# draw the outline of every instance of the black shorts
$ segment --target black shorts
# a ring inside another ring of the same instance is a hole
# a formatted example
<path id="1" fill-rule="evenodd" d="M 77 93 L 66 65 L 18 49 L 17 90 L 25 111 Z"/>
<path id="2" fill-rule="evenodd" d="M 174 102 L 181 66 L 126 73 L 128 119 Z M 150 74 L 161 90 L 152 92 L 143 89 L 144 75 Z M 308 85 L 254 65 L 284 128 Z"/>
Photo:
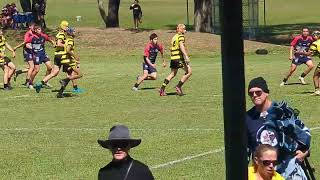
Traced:
<path id="1" fill-rule="evenodd" d="M 2 66 L 7 65 L 11 62 L 11 59 L 5 56 L 3 59 L 0 59 L 0 67 L 4 67 Z"/>
<path id="2" fill-rule="evenodd" d="M 61 63 L 62 57 L 63 55 L 58 54 L 54 56 L 54 65 L 58 66 L 60 68 L 62 64 Z"/>
<path id="3" fill-rule="evenodd" d="M 170 64 L 170 68 L 173 69 L 178 69 L 183 67 L 184 65 L 183 66 L 184 62 L 180 60 L 171 60 Z"/>
<path id="4" fill-rule="evenodd" d="M 136 19 L 141 19 L 141 14 L 139 13 L 133 13 L 133 18 Z"/>
<path id="5" fill-rule="evenodd" d="M 66 73 L 73 71 L 73 69 L 77 69 L 78 67 L 78 66 L 75 60 L 71 60 L 67 63 L 61 63 L 62 66 L 63 64 L 63 72 L 67 72 Z"/>

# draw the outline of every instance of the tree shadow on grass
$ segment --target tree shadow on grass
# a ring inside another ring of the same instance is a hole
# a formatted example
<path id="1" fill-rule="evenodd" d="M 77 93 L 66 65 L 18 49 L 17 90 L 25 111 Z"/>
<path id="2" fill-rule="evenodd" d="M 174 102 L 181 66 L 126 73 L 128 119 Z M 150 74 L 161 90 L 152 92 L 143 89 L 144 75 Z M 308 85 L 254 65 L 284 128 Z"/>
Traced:
<path id="1" fill-rule="evenodd" d="M 137 33 L 146 32 L 154 31 L 156 29 L 142 28 L 137 29 L 131 28 L 127 28 L 124 30 L 129 31 L 133 33 Z"/>
<path id="2" fill-rule="evenodd" d="M 260 32 L 256 39 L 256 41 L 281 45 L 289 45 L 293 38 L 298 34 L 300 34 L 302 28 L 304 27 L 308 27 L 310 31 L 310 35 L 314 30 L 320 30 L 320 24 L 318 23 L 299 23 L 297 24 L 286 24 L 272 25 L 268 25 L 265 27 L 260 27 Z"/>
<path id="3" fill-rule="evenodd" d="M 169 24 L 164 26 L 166 27 L 166 28 L 170 30 L 176 30 L 177 24 Z M 186 30 L 189 31 L 194 31 L 194 25 L 186 25 Z"/>

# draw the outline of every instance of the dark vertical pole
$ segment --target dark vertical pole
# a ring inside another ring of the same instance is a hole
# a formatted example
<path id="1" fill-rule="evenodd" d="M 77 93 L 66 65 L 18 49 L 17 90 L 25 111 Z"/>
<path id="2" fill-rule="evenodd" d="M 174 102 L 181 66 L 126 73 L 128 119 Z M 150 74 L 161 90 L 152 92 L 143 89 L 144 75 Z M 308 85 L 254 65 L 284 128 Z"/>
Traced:
<path id="1" fill-rule="evenodd" d="M 264 0 L 264 29 L 266 26 L 266 1 Z"/>
<path id="2" fill-rule="evenodd" d="M 221 27 L 222 31 L 221 40 L 223 89 L 224 124 L 224 130 L 225 134 L 224 138 L 225 144 L 226 180 L 243 180 L 247 179 L 247 153 L 246 145 L 247 143 L 245 125 L 245 94 L 244 59 L 243 49 L 242 28 L 242 0 L 220 0 L 220 9 Z"/>
<path id="3" fill-rule="evenodd" d="M 186 1 L 187 5 L 187 27 L 189 27 L 189 2 L 188 4 L 189 1 L 188 0 Z"/>

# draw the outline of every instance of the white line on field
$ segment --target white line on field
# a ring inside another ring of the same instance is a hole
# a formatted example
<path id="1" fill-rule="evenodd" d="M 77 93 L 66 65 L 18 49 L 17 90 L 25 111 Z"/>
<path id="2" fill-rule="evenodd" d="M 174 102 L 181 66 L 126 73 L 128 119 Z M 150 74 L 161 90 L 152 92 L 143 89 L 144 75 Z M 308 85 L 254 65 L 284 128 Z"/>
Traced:
<path id="1" fill-rule="evenodd" d="M 0 128 L 0 131 L 40 131 L 44 130 L 59 131 L 107 131 L 110 129 L 102 128 Z M 222 129 L 206 128 L 205 129 L 199 128 L 195 128 L 177 129 L 174 128 L 170 129 L 129 129 L 132 131 L 151 131 L 155 132 L 164 131 L 204 131 L 202 132 L 209 131 L 222 131 Z M 320 125 L 319 127 L 315 127 L 309 129 L 311 130 L 316 130 L 320 129 Z"/>
<path id="2" fill-rule="evenodd" d="M 151 167 L 151 169 L 156 169 L 164 167 L 173 165 L 174 164 L 182 162 L 193 159 L 205 156 L 211 154 L 213 154 L 221 152 L 225 149 L 223 148 L 219 148 L 221 149 L 217 149 L 210 151 L 200 154 L 192 156 L 188 156 L 184 158 L 176 160 L 161 164 L 157 165 Z M 310 128 L 310 130 L 315 130 L 320 129 L 320 127 L 312 127 L 314 128 Z"/>
<path id="3" fill-rule="evenodd" d="M 315 127 L 309 129 L 311 130 L 315 130 L 320 129 L 320 125 L 319 127 Z"/>
<path id="4" fill-rule="evenodd" d="M 98 128 L 0 128 L 0 131 L 40 131 L 44 130 L 59 131 L 107 131 L 110 129 Z M 205 129 L 199 128 L 188 128 L 186 129 L 129 129 L 132 131 L 170 131 L 220 131 L 220 129 L 206 128 Z"/>
<path id="5" fill-rule="evenodd" d="M 8 97 L 5 99 L 10 99 L 21 98 L 30 97 L 30 95 L 26 94 L 25 95 L 13 96 Z"/>
<path id="6" fill-rule="evenodd" d="M 211 154 L 213 154 L 221 152 L 225 149 L 221 148 L 220 149 L 216 149 L 211 151 L 206 152 L 196 155 L 192 156 L 188 156 L 184 158 L 176 160 L 161 164 L 157 165 L 151 167 L 151 169 L 156 169 L 164 167 L 173 165 L 174 164 L 189 160 L 205 156 Z"/>

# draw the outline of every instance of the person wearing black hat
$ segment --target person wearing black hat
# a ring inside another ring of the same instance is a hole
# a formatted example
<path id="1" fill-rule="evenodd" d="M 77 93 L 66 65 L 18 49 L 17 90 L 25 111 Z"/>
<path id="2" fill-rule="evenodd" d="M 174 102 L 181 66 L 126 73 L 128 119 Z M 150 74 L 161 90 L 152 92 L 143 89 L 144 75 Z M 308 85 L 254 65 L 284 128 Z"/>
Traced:
<path id="1" fill-rule="evenodd" d="M 254 105 L 246 114 L 246 122 L 248 145 L 249 154 L 248 152 L 249 159 L 252 152 L 254 152 L 259 144 L 268 144 L 279 149 L 279 163 L 277 167 L 278 172 L 287 179 L 290 176 L 294 177 L 295 175 L 304 176 L 304 172 L 301 172 L 301 168 L 299 164 L 304 161 L 304 159 L 309 153 L 308 149 L 310 145 L 310 135 L 309 129 L 305 127 L 301 120 L 297 119 L 289 119 L 292 118 L 296 118 L 296 116 L 291 116 L 290 118 L 283 112 L 289 113 L 292 108 L 288 107 L 285 102 L 279 102 L 271 101 L 269 97 L 269 91 L 267 83 L 263 77 L 258 77 L 251 80 L 248 86 L 248 93 Z M 302 133 L 300 135 L 293 134 L 296 136 L 295 141 L 299 141 L 303 133 L 309 143 L 309 144 L 306 144 L 306 148 L 298 145 L 289 152 L 282 144 L 288 144 L 288 147 L 298 143 L 292 141 L 288 142 L 286 138 L 290 136 L 279 127 L 286 128 L 283 124 L 278 124 L 278 122 L 292 123 L 297 123 L 299 120 L 300 124 L 295 124 L 293 132 L 297 130 Z M 272 128 L 271 125 L 275 125 Z"/>
<path id="2" fill-rule="evenodd" d="M 141 139 L 131 139 L 128 127 L 122 125 L 112 126 L 107 140 L 98 140 L 98 142 L 102 147 L 110 150 L 112 154 L 113 158 L 111 162 L 107 165 L 99 170 L 98 177 L 99 180 L 155 180 L 148 166 L 139 161 L 135 160 L 129 156 L 129 152 L 130 148 L 136 147 L 141 143 Z"/>

